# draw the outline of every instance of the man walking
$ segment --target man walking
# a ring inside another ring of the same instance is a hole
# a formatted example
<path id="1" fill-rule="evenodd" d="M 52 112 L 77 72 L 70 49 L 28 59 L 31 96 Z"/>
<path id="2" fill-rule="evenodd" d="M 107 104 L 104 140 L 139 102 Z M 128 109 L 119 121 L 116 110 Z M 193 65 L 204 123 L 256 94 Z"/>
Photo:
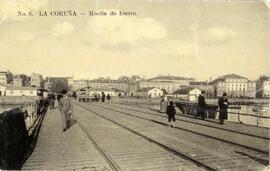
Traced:
<path id="1" fill-rule="evenodd" d="M 67 95 L 67 91 L 65 90 L 63 90 L 62 93 L 63 97 L 60 99 L 59 104 L 59 109 L 61 114 L 62 122 L 62 126 L 63 132 L 67 130 L 67 129 L 71 127 L 70 126 L 71 115 L 73 111 L 72 103 L 71 98 Z"/>
<path id="2" fill-rule="evenodd" d="M 202 91 L 198 98 L 198 103 L 197 114 L 194 116 L 197 117 L 199 115 L 201 115 L 201 117 L 204 121 L 205 117 L 206 104 L 205 99 L 205 91 Z"/>

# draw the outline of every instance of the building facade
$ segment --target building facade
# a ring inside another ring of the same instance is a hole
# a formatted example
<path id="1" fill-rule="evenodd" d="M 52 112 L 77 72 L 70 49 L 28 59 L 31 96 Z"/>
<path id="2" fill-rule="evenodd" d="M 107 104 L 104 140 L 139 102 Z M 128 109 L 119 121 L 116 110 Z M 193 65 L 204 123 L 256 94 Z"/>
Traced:
<path id="1" fill-rule="evenodd" d="M 48 77 L 45 79 L 44 88 L 51 91 L 59 92 L 63 90 L 64 89 L 68 90 L 68 82 L 67 77 Z"/>
<path id="2" fill-rule="evenodd" d="M 139 87 L 140 89 L 147 88 L 151 88 L 155 87 L 156 88 L 165 90 L 170 94 L 179 89 L 180 89 L 181 85 L 178 83 L 177 83 L 170 81 L 143 81 L 139 82 Z"/>
<path id="3" fill-rule="evenodd" d="M 270 77 L 266 76 L 260 76 L 260 77 L 256 82 L 256 97 L 261 98 L 269 98 L 270 96 Z"/>
<path id="4" fill-rule="evenodd" d="M 5 96 L 6 94 L 6 90 L 7 86 L 3 85 L 0 85 L 0 96 Z"/>
<path id="5" fill-rule="evenodd" d="M 155 87 L 166 91 L 167 93 L 171 94 L 182 87 L 183 86 L 188 86 L 191 84 L 189 83 L 195 80 L 192 78 L 179 77 L 173 76 L 159 76 L 150 79 L 146 81 L 140 81 L 139 83 L 139 87 L 140 89 L 145 88 Z"/>
<path id="6" fill-rule="evenodd" d="M 219 77 L 211 82 L 211 85 L 214 85 L 214 90 L 215 96 L 220 97 L 221 97 L 224 92 L 226 92 L 228 95 L 229 96 L 233 98 L 236 97 L 236 98 L 241 97 L 254 97 L 255 92 L 256 88 L 254 82 L 250 81 L 246 78 L 236 74 L 229 74 L 227 75 L 226 75 Z"/>
<path id="7" fill-rule="evenodd" d="M 208 83 L 210 82 L 202 81 L 195 81 L 197 82 L 193 81 L 195 82 L 190 82 L 190 87 L 197 88 L 203 91 L 205 91 L 206 98 L 213 98 L 215 97 L 214 90 L 214 85 L 210 84 Z"/>
<path id="8" fill-rule="evenodd" d="M 31 82 L 30 86 L 41 87 L 43 87 L 43 82 L 44 80 L 41 74 L 39 74 L 33 73 L 31 76 Z"/>
<path id="9" fill-rule="evenodd" d="M 1 71 L 0 74 L 0 84 L 5 85 L 10 84 L 12 82 L 13 78 L 13 74 L 11 72 L 7 71 Z"/>
<path id="10" fill-rule="evenodd" d="M 149 79 L 148 81 L 164 82 L 169 82 L 178 83 L 178 85 L 184 86 L 188 86 L 191 84 L 189 83 L 195 80 L 193 78 L 189 78 L 183 77 L 174 76 L 168 75 L 170 76 L 159 76 Z"/>
<path id="11" fill-rule="evenodd" d="M 163 91 L 161 89 L 153 87 L 146 87 L 148 88 L 143 88 L 137 91 L 137 96 L 151 98 L 158 98 L 162 96 L 163 96 Z"/>
<path id="12" fill-rule="evenodd" d="M 38 92 L 36 87 L 22 87 L 12 86 L 8 86 L 5 91 L 6 96 L 37 96 L 37 94 Z"/>
<path id="13" fill-rule="evenodd" d="M 74 79 L 73 84 L 71 89 L 74 91 L 87 87 L 88 87 L 88 81 L 86 80 L 80 79 L 82 80 L 75 80 Z"/>
<path id="14" fill-rule="evenodd" d="M 13 78 L 13 85 L 16 86 L 20 87 L 25 86 L 29 86 L 28 82 L 28 78 L 25 74 L 21 74 L 19 75 L 15 75 Z"/>
<path id="15" fill-rule="evenodd" d="M 105 80 L 97 79 L 96 80 L 92 80 L 88 82 L 88 86 L 94 88 L 107 88 L 118 89 L 122 91 L 127 92 L 128 90 L 128 82 L 119 80 L 103 79 Z"/>

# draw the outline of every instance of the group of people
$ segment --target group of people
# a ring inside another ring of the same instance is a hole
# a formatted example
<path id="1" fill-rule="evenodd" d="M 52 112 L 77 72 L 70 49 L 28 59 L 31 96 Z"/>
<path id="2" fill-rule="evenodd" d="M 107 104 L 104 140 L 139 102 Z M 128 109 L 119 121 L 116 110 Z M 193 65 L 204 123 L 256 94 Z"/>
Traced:
<path id="1" fill-rule="evenodd" d="M 101 99 L 102 102 L 105 102 L 105 99 L 109 102 L 111 98 L 110 94 L 108 92 L 107 97 L 104 92 L 102 92 Z"/>
<path id="2" fill-rule="evenodd" d="M 227 93 L 224 92 L 221 98 L 220 97 L 218 101 L 219 111 L 219 116 L 220 124 L 224 124 L 224 120 L 227 120 L 228 118 L 228 110 L 227 112 L 230 103 L 229 102 L 227 98 Z M 205 95 L 205 91 L 202 91 L 198 98 L 198 102 L 197 113 L 195 114 L 195 118 L 199 116 L 204 120 L 205 118 L 207 107 L 206 109 Z"/>
<path id="3" fill-rule="evenodd" d="M 176 112 L 173 101 L 168 101 L 167 97 L 163 97 L 160 103 L 160 112 L 162 113 L 166 113 L 168 117 L 168 126 L 170 127 L 174 126 L 173 125 L 171 121 L 175 122 L 175 116 Z M 222 97 L 218 99 L 219 112 L 219 116 L 220 124 L 224 124 L 224 120 L 227 120 L 228 118 L 228 111 L 227 111 L 230 104 L 227 98 L 227 93 L 223 93 Z M 206 105 L 205 96 L 205 91 L 202 91 L 198 98 L 197 113 L 196 111 L 195 118 L 196 118 L 200 116 L 204 121 L 207 109 Z"/>

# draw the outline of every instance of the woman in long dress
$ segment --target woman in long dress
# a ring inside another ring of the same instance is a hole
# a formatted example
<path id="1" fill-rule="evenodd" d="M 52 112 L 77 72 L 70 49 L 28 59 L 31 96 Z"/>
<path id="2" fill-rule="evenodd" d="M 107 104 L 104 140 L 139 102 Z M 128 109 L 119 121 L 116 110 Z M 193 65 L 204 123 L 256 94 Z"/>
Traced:
<path id="1" fill-rule="evenodd" d="M 162 113 L 166 113 L 167 108 L 168 104 L 168 100 L 166 96 L 163 98 L 162 99 L 160 103 L 160 112 Z"/>

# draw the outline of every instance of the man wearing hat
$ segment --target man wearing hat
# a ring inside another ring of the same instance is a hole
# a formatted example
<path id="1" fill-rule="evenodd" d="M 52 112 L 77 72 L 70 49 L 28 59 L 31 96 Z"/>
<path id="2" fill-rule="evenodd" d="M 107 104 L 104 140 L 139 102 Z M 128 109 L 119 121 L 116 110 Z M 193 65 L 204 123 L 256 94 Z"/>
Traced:
<path id="1" fill-rule="evenodd" d="M 228 114 L 227 110 L 229 105 L 229 103 L 227 99 L 227 93 L 223 93 L 222 97 L 218 100 L 219 110 L 219 114 L 220 124 L 223 124 L 224 122 L 224 120 L 228 119 Z"/>
<path id="2" fill-rule="evenodd" d="M 60 99 L 59 104 L 59 109 L 61 113 L 62 122 L 62 126 L 63 132 L 67 130 L 70 126 L 71 115 L 73 111 L 72 103 L 71 99 L 67 94 L 67 90 L 63 90 L 62 93 L 63 97 Z"/>
<path id="3" fill-rule="evenodd" d="M 205 99 L 205 91 L 202 91 L 198 98 L 198 100 L 197 113 L 195 114 L 195 118 L 200 115 L 203 120 L 205 119 L 206 104 Z"/>

